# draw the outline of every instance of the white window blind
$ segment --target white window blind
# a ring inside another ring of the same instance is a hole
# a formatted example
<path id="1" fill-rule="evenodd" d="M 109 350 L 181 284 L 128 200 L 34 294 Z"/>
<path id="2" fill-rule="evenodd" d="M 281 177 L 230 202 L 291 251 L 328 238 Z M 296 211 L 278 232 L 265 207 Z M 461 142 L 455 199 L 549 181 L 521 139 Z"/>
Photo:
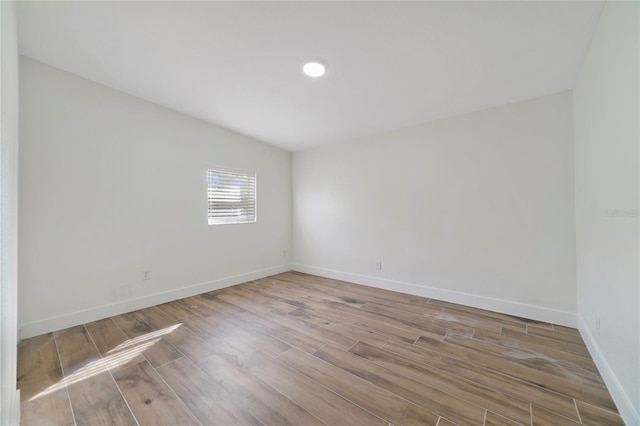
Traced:
<path id="1" fill-rule="evenodd" d="M 220 169 L 207 169 L 208 193 L 208 225 L 225 224 L 248 223 L 256 222 L 256 175 L 250 173 Z"/>

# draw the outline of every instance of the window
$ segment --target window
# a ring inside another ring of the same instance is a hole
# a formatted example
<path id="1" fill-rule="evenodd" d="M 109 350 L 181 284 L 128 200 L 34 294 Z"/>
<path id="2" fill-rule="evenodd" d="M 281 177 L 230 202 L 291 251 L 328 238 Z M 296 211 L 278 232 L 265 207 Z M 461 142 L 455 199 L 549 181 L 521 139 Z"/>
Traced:
<path id="1" fill-rule="evenodd" d="M 225 224 L 250 223 L 256 222 L 256 175 L 244 172 L 219 169 L 207 169 L 208 193 L 208 225 Z"/>

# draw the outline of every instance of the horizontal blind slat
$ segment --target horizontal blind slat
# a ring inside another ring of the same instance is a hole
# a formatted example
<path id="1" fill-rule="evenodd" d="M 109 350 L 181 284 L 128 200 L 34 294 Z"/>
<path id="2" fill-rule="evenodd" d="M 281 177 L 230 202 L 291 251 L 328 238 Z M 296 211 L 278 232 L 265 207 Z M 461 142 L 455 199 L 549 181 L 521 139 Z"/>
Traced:
<path id="1" fill-rule="evenodd" d="M 256 178 L 255 174 L 227 171 L 225 170 L 207 169 L 208 193 L 208 218 L 209 224 L 239 223 L 250 222 L 255 222 L 256 214 Z"/>

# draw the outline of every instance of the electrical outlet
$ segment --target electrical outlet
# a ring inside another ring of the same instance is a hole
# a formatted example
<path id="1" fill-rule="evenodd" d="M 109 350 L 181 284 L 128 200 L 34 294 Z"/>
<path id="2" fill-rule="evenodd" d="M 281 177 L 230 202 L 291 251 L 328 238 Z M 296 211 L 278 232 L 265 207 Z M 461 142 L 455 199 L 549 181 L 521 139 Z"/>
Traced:
<path id="1" fill-rule="evenodd" d="M 286 250 L 283 250 L 282 253 L 282 257 L 285 258 L 286 258 L 287 254 Z"/>
<path id="2" fill-rule="evenodd" d="M 149 280 L 150 278 L 150 271 L 142 271 L 141 276 L 142 276 L 142 280 Z"/>
<path id="3" fill-rule="evenodd" d="M 376 262 L 376 270 L 382 270 L 382 263 L 383 262 L 380 261 Z"/>

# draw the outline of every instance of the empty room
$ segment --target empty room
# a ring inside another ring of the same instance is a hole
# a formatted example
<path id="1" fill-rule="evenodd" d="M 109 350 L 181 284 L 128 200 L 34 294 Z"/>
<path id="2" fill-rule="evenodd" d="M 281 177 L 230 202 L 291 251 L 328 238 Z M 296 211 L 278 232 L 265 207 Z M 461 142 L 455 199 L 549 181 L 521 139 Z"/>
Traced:
<path id="1" fill-rule="evenodd" d="M 633 1 L 431 1 L 141 1 L 1 1 L 0 245 L 0 425 L 532 425 L 640 425 L 640 106 L 640 3 Z"/>

